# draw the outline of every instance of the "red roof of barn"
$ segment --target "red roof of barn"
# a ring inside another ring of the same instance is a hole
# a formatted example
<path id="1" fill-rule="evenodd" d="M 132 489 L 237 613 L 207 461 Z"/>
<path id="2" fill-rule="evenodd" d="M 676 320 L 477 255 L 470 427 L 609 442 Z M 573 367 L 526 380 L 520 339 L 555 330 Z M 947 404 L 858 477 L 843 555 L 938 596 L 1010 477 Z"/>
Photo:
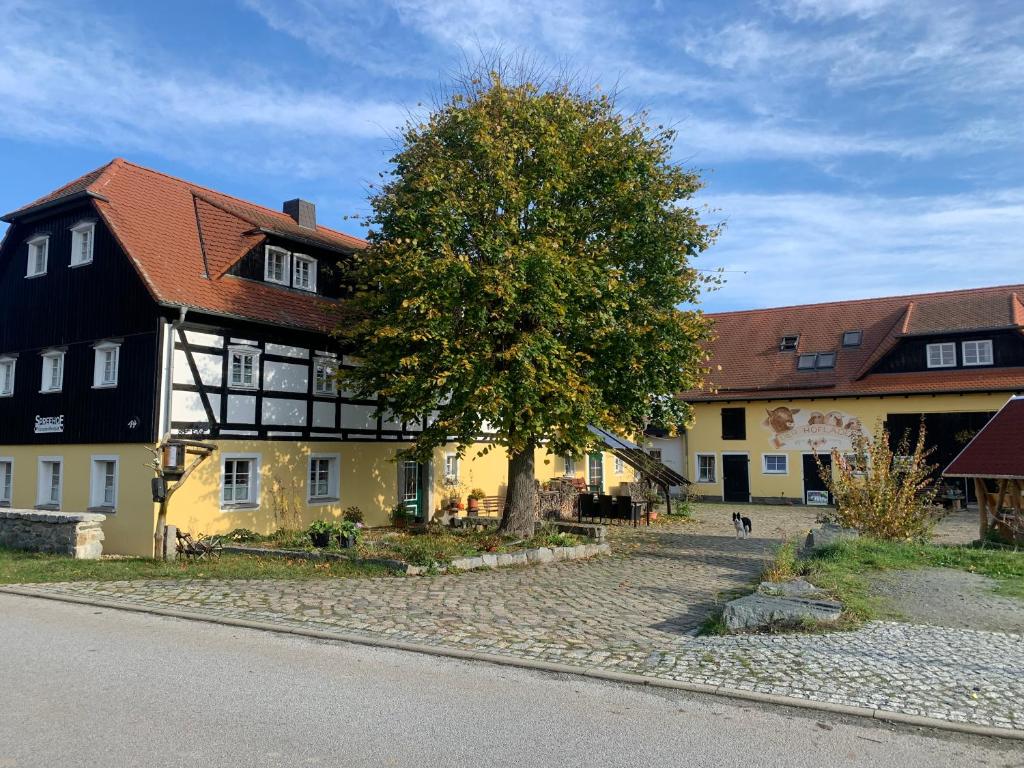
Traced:
<path id="1" fill-rule="evenodd" d="M 320 225 L 313 229 L 301 227 L 289 215 L 173 177 L 118 158 L 3 218 L 13 220 L 38 209 L 87 195 L 134 265 L 154 298 L 160 303 L 263 322 L 319 330 L 327 329 L 331 300 L 225 274 L 228 269 L 254 247 L 265 241 L 270 234 L 349 254 L 365 246 L 365 241 Z"/>
<path id="2" fill-rule="evenodd" d="M 947 476 L 1010 479 L 1024 479 L 1024 397 L 1017 396 L 1010 399 L 1003 407 L 976 435 L 942 473 Z"/>
<path id="3" fill-rule="evenodd" d="M 851 396 L 978 391 L 1024 391 L 1024 368 L 994 367 L 900 373 L 871 373 L 872 368 L 905 337 L 1011 328 L 1024 332 L 1024 284 L 1005 286 L 709 314 L 716 336 L 709 346 L 711 371 L 705 389 L 680 395 L 690 402 L 721 400 Z M 796 357 L 802 353 L 836 352 L 834 369 L 797 370 Z M 846 331 L 859 331 L 863 334 L 859 347 L 842 347 L 842 336 Z M 792 335 L 800 337 L 795 352 L 780 352 L 781 338 Z"/>

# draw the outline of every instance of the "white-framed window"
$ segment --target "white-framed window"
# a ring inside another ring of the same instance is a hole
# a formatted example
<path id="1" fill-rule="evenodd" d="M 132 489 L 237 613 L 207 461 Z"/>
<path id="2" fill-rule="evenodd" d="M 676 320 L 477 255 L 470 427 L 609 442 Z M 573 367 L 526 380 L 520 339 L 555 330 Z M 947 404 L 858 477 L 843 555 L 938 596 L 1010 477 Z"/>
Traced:
<path id="1" fill-rule="evenodd" d="M 956 367 L 956 347 L 955 343 L 938 343 L 928 344 L 926 348 L 928 368 L 935 368 Z"/>
<path id="2" fill-rule="evenodd" d="M 625 463 L 623 459 L 617 456 L 614 459 L 614 472 L 616 475 L 620 475 L 624 474 L 625 470 Z"/>
<path id="3" fill-rule="evenodd" d="M 762 457 L 763 474 L 788 474 L 788 456 L 785 454 L 764 454 Z"/>
<path id="4" fill-rule="evenodd" d="M 563 456 L 563 474 L 567 477 L 574 477 L 576 473 L 575 458 L 570 455 Z"/>
<path id="5" fill-rule="evenodd" d="M 0 506 L 11 506 L 13 494 L 13 477 L 14 459 L 10 457 L 0 457 Z"/>
<path id="6" fill-rule="evenodd" d="M 65 353 L 61 350 L 53 350 L 42 353 L 42 363 L 41 392 L 61 392 L 63 384 L 64 362 Z"/>
<path id="7" fill-rule="evenodd" d="M 702 454 L 698 453 L 696 456 L 696 474 L 698 483 L 713 483 L 717 482 L 716 462 L 716 454 Z"/>
<path id="8" fill-rule="evenodd" d="M 317 263 L 315 259 L 302 254 L 292 254 L 293 269 L 292 284 L 294 288 L 312 292 L 316 292 L 317 280 Z"/>
<path id="9" fill-rule="evenodd" d="M 265 247 L 265 272 L 264 276 L 266 281 L 287 286 L 290 279 L 289 262 L 291 254 L 286 250 L 273 246 L 269 245 Z"/>
<path id="10" fill-rule="evenodd" d="M 0 397 L 8 397 L 14 395 L 16 363 L 17 358 L 13 356 L 0 356 Z"/>
<path id="11" fill-rule="evenodd" d="M 119 458 L 115 455 L 91 456 L 90 491 L 90 507 L 97 508 L 116 509 L 117 505 L 119 474 Z"/>
<path id="12" fill-rule="evenodd" d="M 46 274 L 47 270 L 49 235 L 44 235 L 33 238 L 28 241 L 28 257 L 27 262 L 26 277 L 33 277 Z"/>
<path id="13" fill-rule="evenodd" d="M 93 387 L 98 388 L 107 388 L 116 387 L 118 382 L 119 356 L 120 343 L 116 342 L 103 342 L 95 345 L 94 382 Z"/>
<path id="14" fill-rule="evenodd" d="M 962 361 L 964 366 L 981 366 L 993 364 L 993 349 L 991 340 L 977 340 L 975 341 L 966 341 L 962 342 Z"/>
<path id="15" fill-rule="evenodd" d="M 314 394 L 322 396 L 333 396 L 337 394 L 337 382 L 336 378 L 337 370 L 337 361 L 331 358 L 316 358 L 314 362 Z"/>
<path id="16" fill-rule="evenodd" d="M 251 347 L 230 347 L 229 352 L 230 357 L 229 376 L 229 384 L 232 388 L 245 389 L 259 389 L 259 350 Z"/>
<path id="17" fill-rule="evenodd" d="M 444 482 L 449 485 L 456 485 L 459 481 L 460 462 L 457 453 L 446 453 L 444 467 Z"/>
<path id="18" fill-rule="evenodd" d="M 56 456 L 46 456 L 38 458 L 37 506 L 60 508 L 62 499 L 63 470 L 63 458 Z"/>
<path id="19" fill-rule="evenodd" d="M 72 240 L 70 264 L 72 267 L 85 265 L 91 263 L 93 259 L 93 252 L 95 224 L 91 222 L 83 222 L 71 228 Z"/>
<path id="20" fill-rule="evenodd" d="M 228 508 L 240 506 L 250 507 L 258 505 L 259 495 L 259 459 L 258 455 L 227 454 L 222 457 L 221 474 L 221 508 Z"/>
<path id="21" fill-rule="evenodd" d="M 308 501 L 313 502 L 336 501 L 339 497 L 339 457 L 335 455 L 314 454 L 309 458 L 308 471 Z"/>

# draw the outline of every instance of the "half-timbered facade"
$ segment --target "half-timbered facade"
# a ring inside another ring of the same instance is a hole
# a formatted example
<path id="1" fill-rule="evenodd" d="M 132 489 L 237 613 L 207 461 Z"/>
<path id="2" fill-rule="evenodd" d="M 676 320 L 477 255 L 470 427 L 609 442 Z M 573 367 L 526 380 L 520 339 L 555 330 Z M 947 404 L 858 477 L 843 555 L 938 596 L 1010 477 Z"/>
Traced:
<path id="1" fill-rule="evenodd" d="M 419 425 L 391 420 L 376 402 L 338 390 L 334 372 L 354 361 L 330 336 L 334 308 L 350 294 L 345 268 L 363 241 L 317 224 L 315 206 L 303 200 L 287 201 L 278 212 L 121 160 L 116 160 L 3 217 L 10 224 L 0 247 L 0 505 L 104 511 L 107 551 L 151 555 L 156 511 L 150 492 L 150 449 L 166 434 L 198 437 L 216 443 L 218 451 L 193 474 L 171 502 L 167 520 L 193 532 L 213 533 L 244 527 L 263 531 L 341 512 L 345 506 L 360 506 L 370 524 L 384 524 L 390 509 L 400 503 L 428 515 L 447 492 L 478 487 L 493 496 L 503 493 L 506 465 L 501 451 L 460 459 L 453 449 L 438 448 L 430 462 L 394 461 L 415 435 Z M 588 461 L 539 456 L 553 474 L 574 473 L 609 488 L 633 476 L 608 454 L 597 454 Z"/>

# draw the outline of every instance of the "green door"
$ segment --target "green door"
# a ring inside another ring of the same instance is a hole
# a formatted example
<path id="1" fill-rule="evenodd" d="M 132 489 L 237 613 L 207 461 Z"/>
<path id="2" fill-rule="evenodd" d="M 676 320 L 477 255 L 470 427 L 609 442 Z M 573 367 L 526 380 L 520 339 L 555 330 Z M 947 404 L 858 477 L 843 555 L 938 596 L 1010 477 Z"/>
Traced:
<path id="1" fill-rule="evenodd" d="M 408 512 L 414 513 L 416 517 L 422 517 L 424 498 L 422 483 L 423 474 L 419 463 L 415 461 L 404 460 L 399 463 L 398 493 L 400 502 Z"/>

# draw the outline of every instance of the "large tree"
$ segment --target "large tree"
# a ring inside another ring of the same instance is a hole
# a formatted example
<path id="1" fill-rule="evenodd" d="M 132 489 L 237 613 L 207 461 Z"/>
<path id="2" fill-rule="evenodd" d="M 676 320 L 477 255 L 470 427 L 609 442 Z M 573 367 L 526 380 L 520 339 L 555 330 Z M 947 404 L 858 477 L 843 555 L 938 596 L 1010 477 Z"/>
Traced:
<path id="1" fill-rule="evenodd" d="M 687 202 L 701 186 L 700 176 L 671 161 L 674 131 L 650 125 L 645 114 L 623 116 L 612 97 L 594 90 L 485 73 L 464 79 L 423 121 L 409 121 L 382 184 L 373 192 L 368 248 L 356 262 L 360 286 L 337 330 L 363 364 L 342 376 L 347 387 L 365 395 L 380 393 L 391 412 L 407 420 L 429 419 L 412 452 L 425 459 L 437 445 L 455 441 L 463 452 L 485 433 L 508 454 L 508 484 L 502 529 L 521 535 L 532 530 L 536 447 L 545 445 L 556 454 L 586 450 L 593 443 L 588 424 L 632 432 L 651 424 L 672 428 L 684 422 L 689 410 L 675 395 L 700 383 L 710 322 L 695 308 L 704 278 L 690 263 L 716 236 Z"/>

